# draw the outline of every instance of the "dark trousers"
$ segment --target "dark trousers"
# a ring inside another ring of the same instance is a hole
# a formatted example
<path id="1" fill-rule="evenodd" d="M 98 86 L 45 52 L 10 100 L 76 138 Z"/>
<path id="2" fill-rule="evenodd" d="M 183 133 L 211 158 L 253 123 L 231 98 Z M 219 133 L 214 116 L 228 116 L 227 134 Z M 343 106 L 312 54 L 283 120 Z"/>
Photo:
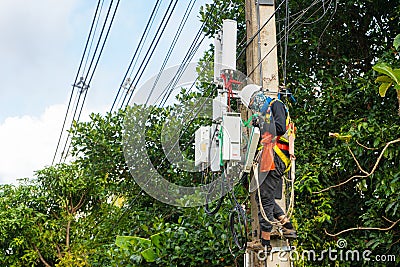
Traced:
<path id="1" fill-rule="evenodd" d="M 259 177 L 261 181 L 265 176 L 265 178 L 260 186 L 261 203 L 263 207 L 269 221 L 274 221 L 274 218 L 277 218 L 285 214 L 281 207 L 276 203 L 275 198 L 275 192 L 281 184 L 282 177 L 286 168 L 284 163 L 274 151 L 274 156 L 275 170 L 263 173 L 259 173 Z M 259 210 L 258 214 L 260 226 L 261 231 L 268 232 L 272 232 L 272 225 L 267 221 L 264 218 L 261 214 L 259 204 L 258 194 L 256 194 L 256 198 Z"/>

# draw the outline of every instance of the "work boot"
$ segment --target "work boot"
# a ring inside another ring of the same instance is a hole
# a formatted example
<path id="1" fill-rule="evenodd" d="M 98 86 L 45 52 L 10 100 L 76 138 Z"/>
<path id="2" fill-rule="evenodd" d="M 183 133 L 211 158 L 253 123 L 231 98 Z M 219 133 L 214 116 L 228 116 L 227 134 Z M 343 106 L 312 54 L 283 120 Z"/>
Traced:
<path id="1" fill-rule="evenodd" d="M 262 237 L 261 239 L 261 243 L 263 247 L 265 253 L 270 254 L 271 250 L 272 252 L 272 247 L 270 243 L 270 240 L 264 240 Z"/>
<path id="2" fill-rule="evenodd" d="M 282 233 L 285 238 L 290 239 L 297 239 L 297 233 L 295 229 L 290 229 L 283 227 L 282 228 Z"/>
<path id="3" fill-rule="evenodd" d="M 284 214 L 282 217 L 281 215 L 278 219 L 282 225 L 281 229 L 282 231 L 283 236 L 288 239 L 297 239 L 297 233 L 290 221 Z"/>

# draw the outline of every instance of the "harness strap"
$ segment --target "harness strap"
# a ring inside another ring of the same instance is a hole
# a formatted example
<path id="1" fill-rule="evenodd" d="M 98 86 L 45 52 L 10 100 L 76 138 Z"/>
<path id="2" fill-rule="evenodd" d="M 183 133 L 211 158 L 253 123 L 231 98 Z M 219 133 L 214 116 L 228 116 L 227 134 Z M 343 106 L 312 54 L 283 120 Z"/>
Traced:
<path id="1" fill-rule="evenodd" d="M 289 171 L 291 165 L 291 161 L 290 160 L 282 151 L 276 144 L 273 148 L 273 149 L 275 152 L 284 163 L 286 167 L 285 171 L 283 172 L 285 173 Z"/>

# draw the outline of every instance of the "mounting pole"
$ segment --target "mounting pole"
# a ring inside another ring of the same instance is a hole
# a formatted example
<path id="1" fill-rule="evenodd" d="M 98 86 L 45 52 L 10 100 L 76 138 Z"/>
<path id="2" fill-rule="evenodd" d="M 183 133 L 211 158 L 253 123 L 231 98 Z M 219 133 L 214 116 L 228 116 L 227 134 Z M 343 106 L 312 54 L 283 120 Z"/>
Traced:
<path id="1" fill-rule="evenodd" d="M 252 73 L 250 76 L 254 83 L 261 85 L 264 89 L 268 89 L 272 97 L 277 97 L 279 84 L 278 73 L 278 61 L 276 41 L 275 9 L 274 0 L 245 0 L 245 7 L 247 40 L 253 39 L 248 47 L 246 51 L 247 73 Z M 251 226 L 252 227 L 251 236 L 252 241 L 248 243 L 248 248 L 245 257 L 245 267 L 260 267 L 265 266 L 272 267 L 290 267 L 289 253 L 274 253 L 272 259 L 268 256 L 266 261 L 260 260 L 256 250 L 252 249 L 252 245 L 259 242 L 260 234 L 257 203 L 255 199 L 255 195 L 257 190 L 251 196 L 251 215 L 252 219 Z M 285 194 L 283 192 L 282 199 L 277 201 L 283 210 L 286 210 Z M 282 247 L 282 240 L 271 240 L 271 244 L 273 248 Z M 260 27 L 272 16 L 272 17 L 266 25 L 259 31 Z M 242 117 L 245 118 L 250 114 L 243 114 L 245 109 L 242 109 Z M 252 38 L 256 34 L 259 36 Z M 258 63 L 263 60 L 261 64 Z"/>

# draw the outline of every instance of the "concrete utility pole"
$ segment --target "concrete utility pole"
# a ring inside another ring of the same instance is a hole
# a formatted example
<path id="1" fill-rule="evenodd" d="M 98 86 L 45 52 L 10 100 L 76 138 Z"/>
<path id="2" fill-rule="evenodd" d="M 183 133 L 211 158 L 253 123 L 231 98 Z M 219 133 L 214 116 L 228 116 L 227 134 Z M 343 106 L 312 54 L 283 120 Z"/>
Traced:
<path id="1" fill-rule="evenodd" d="M 276 40 L 275 9 L 274 0 L 245 0 L 245 5 L 247 40 L 252 42 L 246 49 L 247 72 L 254 83 L 258 84 L 271 92 L 271 97 L 277 97 L 279 83 L 278 70 L 278 60 L 276 44 Z M 257 203 L 254 195 L 258 192 L 256 191 L 251 194 L 251 214 L 252 220 L 251 224 L 252 230 L 251 235 L 252 241 L 248 243 L 248 247 L 245 259 L 245 267 L 251 267 L 273 266 L 286 267 L 290 266 L 289 256 L 288 253 L 274 253 L 272 259 L 269 255 L 266 260 L 260 260 L 260 255 L 254 245 L 259 242 L 260 233 Z M 287 246 L 287 240 L 277 240 L 271 239 L 271 244 L 273 248 L 277 248 Z M 282 199 L 277 202 L 286 211 L 285 195 L 283 192 Z M 269 21 L 263 29 L 259 31 L 262 26 L 268 19 Z M 250 39 L 257 34 L 253 40 Z M 261 64 L 258 63 L 263 60 Z"/>

